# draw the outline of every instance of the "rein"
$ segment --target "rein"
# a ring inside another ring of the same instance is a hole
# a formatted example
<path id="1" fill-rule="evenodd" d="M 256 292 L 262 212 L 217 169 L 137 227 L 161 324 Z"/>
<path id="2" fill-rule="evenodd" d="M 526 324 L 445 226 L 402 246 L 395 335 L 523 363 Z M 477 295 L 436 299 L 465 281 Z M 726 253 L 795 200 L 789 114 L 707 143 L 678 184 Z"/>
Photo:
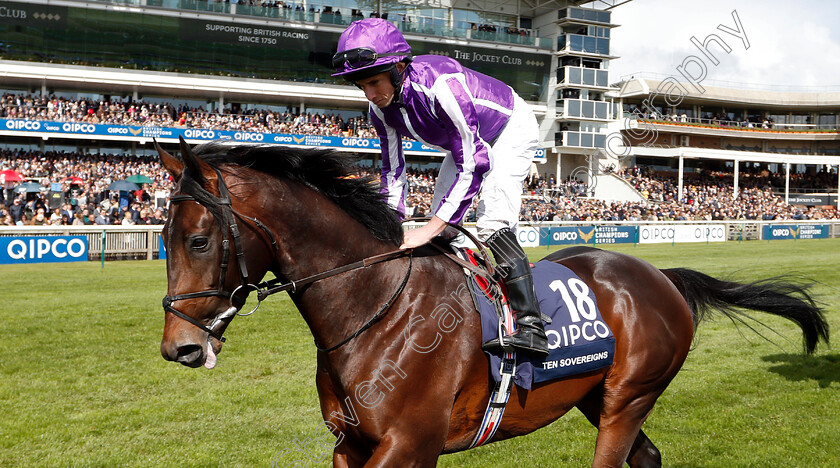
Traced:
<path id="1" fill-rule="evenodd" d="M 363 268 L 378 263 L 401 257 L 411 252 L 407 250 L 396 250 L 389 252 L 369 257 L 359 261 L 329 270 L 297 280 L 291 280 L 284 284 L 276 285 L 282 281 L 278 278 L 263 282 L 257 285 L 258 299 L 260 302 L 270 295 L 280 292 L 286 291 L 295 292 L 298 288 L 335 275 L 356 269 Z"/>
<path id="2" fill-rule="evenodd" d="M 276 239 L 270 230 L 256 218 L 249 217 L 233 210 L 229 192 L 220 171 L 214 168 L 217 174 L 220 196 L 218 197 L 200 187 L 198 189 L 206 191 L 202 195 L 211 199 L 221 208 L 223 225 L 222 256 L 218 288 L 204 291 L 187 293 L 164 297 L 162 303 L 164 310 L 196 326 L 221 342 L 226 342 L 225 337 L 216 329 L 225 321 L 237 315 L 247 316 L 254 313 L 264 299 L 270 295 L 284 291 L 295 292 L 298 288 L 345 272 L 369 266 L 408 255 L 409 263 L 405 276 L 395 292 L 373 317 L 358 330 L 337 344 L 329 348 L 324 348 L 315 343 L 318 350 L 324 352 L 330 352 L 342 346 L 369 328 L 383 317 L 393 302 L 403 291 L 409 279 L 413 263 L 412 250 L 397 250 L 365 258 L 359 261 L 296 280 L 281 284 L 281 280 L 277 278 L 254 285 L 249 280 L 239 228 L 235 217 L 250 221 L 266 234 L 275 253 L 278 249 Z M 230 299 L 229 308 L 214 318 L 209 326 L 173 307 L 174 301 L 215 296 Z M 232 237 L 240 275 L 240 285 L 230 291 L 223 289 L 229 263 L 230 241 Z M 251 291 L 257 291 L 258 304 L 247 313 L 238 313 Z M 170 197 L 170 202 L 175 203 L 189 201 L 200 203 L 195 196 L 187 194 L 178 194 Z M 241 288 L 244 292 L 243 298 L 237 295 Z"/>
<path id="3" fill-rule="evenodd" d="M 355 332 L 334 346 L 327 348 L 322 347 L 316 341 L 315 345 L 318 351 L 328 353 L 337 349 L 358 336 L 377 322 L 383 317 L 394 301 L 404 289 L 409 279 L 413 264 L 413 250 L 397 250 L 369 257 L 359 261 L 306 277 L 296 281 L 292 280 L 284 284 L 273 286 L 282 281 L 277 278 L 256 285 L 258 304 L 252 311 L 245 315 L 249 315 L 255 311 L 263 300 L 270 295 L 284 291 L 294 292 L 300 287 L 349 271 L 362 268 L 408 255 L 409 261 L 406 273 L 401 283 L 392 295 L 380 308 L 373 317 Z"/>
<path id="4" fill-rule="evenodd" d="M 296 292 L 299 288 L 327 278 L 408 255 L 409 260 L 405 275 L 394 293 L 364 325 L 337 344 L 327 348 L 315 343 L 318 351 L 328 353 L 337 349 L 358 336 L 383 318 L 395 300 L 403 291 L 410 277 L 413 264 L 413 250 L 396 250 L 373 256 L 300 279 L 284 283 L 278 278 L 256 284 L 250 283 L 239 229 L 236 221 L 237 217 L 251 222 L 266 234 L 276 255 L 278 249 L 276 239 L 270 230 L 256 218 L 243 215 L 232 208 L 230 194 L 219 169 L 215 168 L 220 196 L 217 197 L 202 187 L 197 188 L 203 191 L 202 196 L 210 199 L 220 207 L 222 221 L 222 255 L 218 288 L 209 290 L 173 295 L 166 295 L 162 301 L 163 310 L 184 320 L 204 331 L 221 342 L 226 342 L 225 338 L 217 329 L 226 321 L 237 315 L 247 316 L 253 314 L 259 307 L 262 301 L 270 295 L 285 291 Z M 175 308 L 172 304 L 177 301 L 212 296 L 223 297 L 229 299 L 229 308 L 214 318 L 209 326 Z M 495 275 L 494 269 L 482 244 L 468 231 L 461 226 L 449 225 L 468 237 L 478 248 L 480 254 L 484 257 L 487 271 L 462 260 L 434 243 L 431 244 L 448 258 L 463 267 L 492 281 Z M 239 269 L 240 285 L 230 291 L 223 289 L 229 263 L 230 243 L 232 238 Z M 238 313 L 252 290 L 256 292 L 258 303 L 248 313 Z M 201 204 L 195 195 L 179 194 L 170 197 L 170 202 L 175 203 L 191 201 Z M 409 218 L 404 221 L 428 221 L 423 218 Z M 245 294 L 241 297 L 237 295 L 241 289 Z"/>

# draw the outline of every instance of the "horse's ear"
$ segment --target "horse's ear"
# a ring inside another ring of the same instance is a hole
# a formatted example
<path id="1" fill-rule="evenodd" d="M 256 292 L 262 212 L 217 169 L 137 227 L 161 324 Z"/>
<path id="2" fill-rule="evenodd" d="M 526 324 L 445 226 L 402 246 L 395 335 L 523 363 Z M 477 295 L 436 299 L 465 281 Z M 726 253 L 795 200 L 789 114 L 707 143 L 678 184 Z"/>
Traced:
<path id="1" fill-rule="evenodd" d="M 182 157 L 186 166 L 191 172 L 190 176 L 194 178 L 200 185 L 204 185 L 208 181 L 204 174 L 205 170 L 210 171 L 211 167 L 206 163 L 198 158 L 192 151 L 191 147 L 185 141 L 182 136 L 179 136 L 179 141 Z"/>
<path id="2" fill-rule="evenodd" d="M 156 140 L 154 140 L 155 149 L 156 149 L 161 159 L 161 162 L 164 167 L 172 176 L 174 181 L 176 182 L 181 178 L 185 164 L 178 159 L 167 152 L 160 146 Z"/>

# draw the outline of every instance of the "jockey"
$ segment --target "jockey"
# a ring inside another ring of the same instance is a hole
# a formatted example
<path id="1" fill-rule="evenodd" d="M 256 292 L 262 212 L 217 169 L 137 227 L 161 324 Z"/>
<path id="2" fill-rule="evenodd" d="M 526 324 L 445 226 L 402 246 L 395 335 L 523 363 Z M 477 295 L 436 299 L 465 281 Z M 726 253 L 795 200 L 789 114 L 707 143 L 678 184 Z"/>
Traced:
<path id="1" fill-rule="evenodd" d="M 425 226 L 405 232 L 402 248 L 414 248 L 425 244 L 444 231 L 448 223 L 459 224 L 476 196 L 481 193 L 477 209 L 478 238 L 487 244 L 500 265 L 511 306 L 516 315 L 517 331 L 504 339 L 504 344 L 531 354 L 547 355 L 547 342 L 534 289 L 529 262 L 514 233 L 519 217 L 523 181 L 527 175 L 538 144 L 538 126 L 535 116 L 523 99 L 503 82 L 464 67 L 454 59 L 436 55 L 412 56 L 410 46 L 397 28 L 387 20 L 371 18 L 354 22 L 342 33 L 332 63 L 336 76 L 341 76 L 363 90 L 370 103 L 370 117 L 380 139 L 382 156 L 381 189 L 390 204 L 404 217 L 407 186 L 401 136 L 409 137 L 445 153 L 434 191 L 431 220 Z M 500 344 L 498 339 L 485 343 L 485 349 L 499 348 Z"/>

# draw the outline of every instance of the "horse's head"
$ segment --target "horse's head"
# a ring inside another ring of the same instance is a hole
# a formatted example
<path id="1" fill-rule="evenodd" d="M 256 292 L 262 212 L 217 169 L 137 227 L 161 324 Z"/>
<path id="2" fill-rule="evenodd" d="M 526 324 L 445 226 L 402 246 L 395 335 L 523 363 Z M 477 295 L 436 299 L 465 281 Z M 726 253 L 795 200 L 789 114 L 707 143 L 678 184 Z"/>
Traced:
<path id="1" fill-rule="evenodd" d="M 193 150 L 181 140 L 181 160 L 158 148 L 161 161 L 177 184 L 170 197 L 171 209 L 163 234 L 167 252 L 168 291 L 163 303 L 166 315 L 161 351 L 164 358 L 193 367 L 213 367 L 223 342 L 222 333 L 266 272 L 270 270 L 280 279 L 287 281 L 295 302 L 317 304 L 321 296 L 317 294 L 304 297 L 305 292 L 319 287 L 296 289 L 301 280 L 321 281 L 318 274 L 335 269 L 339 266 L 396 249 L 402 241 L 402 227 L 395 211 L 387 205 L 373 179 L 352 177 L 354 158 L 332 151 L 288 148 L 272 145 L 229 145 L 217 142 L 207 144 Z M 323 332 L 336 321 L 329 315 L 303 314 L 310 326 Z M 323 310 L 313 305 L 312 310 Z"/>
<path id="2" fill-rule="evenodd" d="M 214 367 L 224 339 L 222 334 L 229 323 L 243 305 L 248 294 L 254 287 L 249 281 L 249 269 L 257 282 L 267 270 L 271 257 L 265 237 L 272 235 L 265 230 L 262 241 L 252 239 L 261 235 L 255 232 L 255 227 L 264 227 L 255 219 L 241 214 L 235 209 L 222 172 L 196 156 L 182 138 L 181 143 L 183 162 L 157 146 L 162 164 L 172 176 L 177 185 L 170 198 L 170 214 L 162 232 L 167 252 L 168 290 L 163 302 L 166 315 L 161 351 L 164 358 L 191 367 Z M 247 241 L 248 253 L 243 247 Z"/>

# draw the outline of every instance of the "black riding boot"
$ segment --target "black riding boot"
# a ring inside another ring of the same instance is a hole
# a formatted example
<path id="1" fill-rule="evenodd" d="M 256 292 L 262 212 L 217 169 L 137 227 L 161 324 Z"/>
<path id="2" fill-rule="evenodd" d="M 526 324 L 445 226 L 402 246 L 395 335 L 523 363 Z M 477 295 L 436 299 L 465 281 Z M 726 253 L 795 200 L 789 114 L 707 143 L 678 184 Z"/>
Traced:
<path id="1" fill-rule="evenodd" d="M 505 347 L 511 346 L 526 353 L 543 356 L 548 354 L 548 344 L 535 291 L 529 262 L 524 252 L 518 243 L 514 233 L 509 228 L 503 228 L 492 235 L 486 242 L 495 257 L 503 276 L 503 281 L 506 287 L 508 295 L 508 301 L 516 319 L 517 329 L 513 335 L 505 335 L 504 340 Z M 502 348 L 497 338 L 484 343 L 483 349 L 494 351 Z"/>

